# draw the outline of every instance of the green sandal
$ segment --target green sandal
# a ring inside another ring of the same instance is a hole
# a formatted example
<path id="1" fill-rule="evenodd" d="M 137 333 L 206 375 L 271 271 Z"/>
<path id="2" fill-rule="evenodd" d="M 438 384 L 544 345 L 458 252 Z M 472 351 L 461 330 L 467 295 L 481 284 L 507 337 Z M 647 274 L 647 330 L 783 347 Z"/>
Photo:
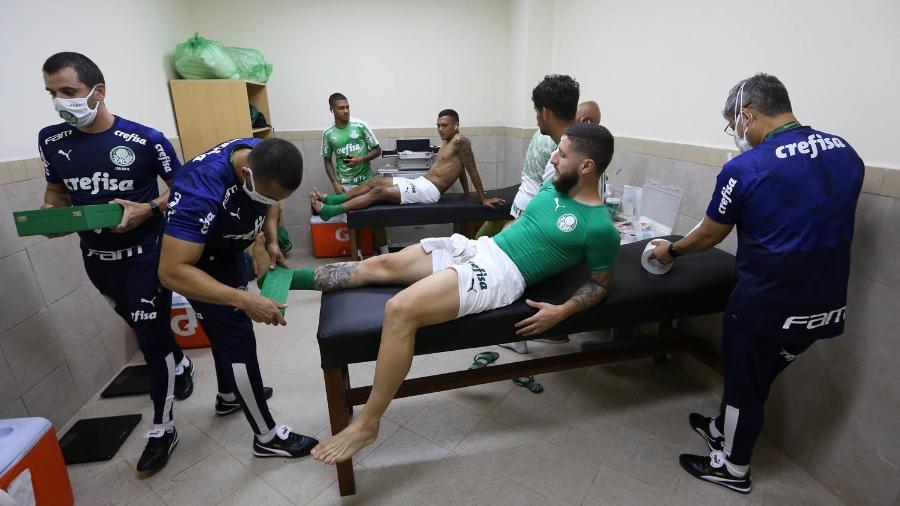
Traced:
<path id="1" fill-rule="evenodd" d="M 480 369 L 485 367 L 496 361 L 499 357 L 498 353 L 490 351 L 478 353 L 474 358 L 474 361 L 472 365 L 470 365 L 469 369 Z"/>
<path id="2" fill-rule="evenodd" d="M 534 376 L 523 376 L 512 379 L 516 385 L 521 386 L 526 388 L 533 393 L 538 394 L 544 392 L 544 387 L 538 382 L 534 378 Z"/>

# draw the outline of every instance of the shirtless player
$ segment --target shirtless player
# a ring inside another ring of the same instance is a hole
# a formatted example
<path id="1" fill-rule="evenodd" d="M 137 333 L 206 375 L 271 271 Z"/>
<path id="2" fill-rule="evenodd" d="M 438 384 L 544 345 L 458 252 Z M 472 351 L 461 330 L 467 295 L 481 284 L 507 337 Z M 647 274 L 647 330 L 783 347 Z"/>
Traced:
<path id="1" fill-rule="evenodd" d="M 499 204 L 504 204 L 504 200 L 498 197 L 486 197 L 476 166 L 470 140 L 459 132 L 459 116 L 452 108 L 440 111 L 437 121 L 438 133 L 444 143 L 438 152 L 434 163 L 426 175 L 411 180 L 403 177 L 376 177 L 344 193 L 332 195 L 323 194 L 316 187 L 310 195 L 312 207 L 325 220 L 348 211 L 366 208 L 379 203 L 408 204 L 437 202 L 441 196 L 458 178 L 461 182 L 464 193 L 468 195 L 467 172 L 484 206 L 492 207 Z"/>

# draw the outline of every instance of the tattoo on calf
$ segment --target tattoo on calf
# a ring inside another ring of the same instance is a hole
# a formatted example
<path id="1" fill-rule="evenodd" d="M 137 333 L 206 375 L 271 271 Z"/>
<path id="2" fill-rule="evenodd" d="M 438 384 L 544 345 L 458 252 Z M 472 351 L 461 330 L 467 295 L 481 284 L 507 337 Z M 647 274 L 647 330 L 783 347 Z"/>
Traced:
<path id="1" fill-rule="evenodd" d="M 359 268 L 359 262 L 342 262 L 325 265 L 317 268 L 315 273 L 314 288 L 320 291 L 330 291 L 348 288 L 354 273 Z"/>

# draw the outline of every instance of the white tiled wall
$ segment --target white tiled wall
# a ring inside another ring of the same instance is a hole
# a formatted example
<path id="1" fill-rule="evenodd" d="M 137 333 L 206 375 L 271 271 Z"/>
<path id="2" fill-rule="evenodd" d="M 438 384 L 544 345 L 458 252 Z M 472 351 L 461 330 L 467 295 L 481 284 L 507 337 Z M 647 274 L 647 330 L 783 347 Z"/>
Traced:
<path id="1" fill-rule="evenodd" d="M 58 429 L 93 395 L 100 389 L 137 350 L 136 340 L 130 330 L 112 310 L 86 278 L 75 234 L 51 240 L 41 237 L 18 238 L 11 215 L 13 211 L 37 208 L 43 201 L 43 180 L 37 178 L 0 185 L 0 319 L 0 417 L 41 416 L 49 418 Z"/>

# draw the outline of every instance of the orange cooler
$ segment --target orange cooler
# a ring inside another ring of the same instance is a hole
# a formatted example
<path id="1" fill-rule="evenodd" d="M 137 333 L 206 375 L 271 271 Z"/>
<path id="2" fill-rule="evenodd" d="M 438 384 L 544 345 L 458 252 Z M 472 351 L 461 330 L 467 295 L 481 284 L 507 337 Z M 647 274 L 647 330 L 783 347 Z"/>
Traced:
<path id="1" fill-rule="evenodd" d="M 318 258 L 324 258 L 350 256 L 350 235 L 344 214 L 324 221 L 318 216 L 311 216 L 310 225 L 314 256 Z M 364 255 L 371 255 L 373 251 L 373 234 L 372 229 L 359 229 L 358 233 L 359 241 L 358 247 Z"/>
<path id="2" fill-rule="evenodd" d="M 0 420 L 0 488 L 7 492 L 21 504 L 33 502 L 38 505 L 68 506 L 73 504 L 73 494 L 61 450 L 51 423 L 47 419 L 34 417 Z"/>
<path id="3" fill-rule="evenodd" d="M 208 338 L 198 318 L 196 313 L 192 308 L 186 298 L 179 294 L 173 292 L 172 296 L 171 319 L 170 325 L 176 341 L 181 348 L 194 348 L 209 347 L 210 345 Z"/>

